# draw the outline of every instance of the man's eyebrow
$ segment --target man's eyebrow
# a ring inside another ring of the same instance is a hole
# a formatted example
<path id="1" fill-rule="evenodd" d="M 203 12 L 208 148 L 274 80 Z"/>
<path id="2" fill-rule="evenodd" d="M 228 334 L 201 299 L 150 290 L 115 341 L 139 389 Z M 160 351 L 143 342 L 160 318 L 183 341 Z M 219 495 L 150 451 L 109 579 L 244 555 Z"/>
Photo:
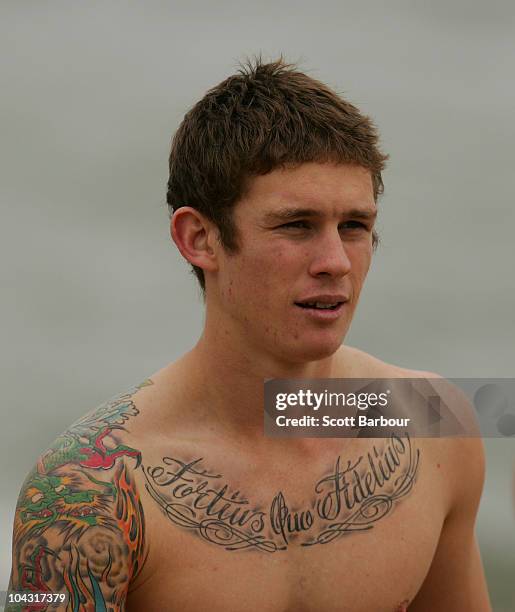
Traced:
<path id="1" fill-rule="evenodd" d="M 264 218 L 264 222 L 269 223 L 286 222 L 303 217 L 304 218 L 321 218 L 325 215 L 320 210 L 311 208 L 302 208 L 298 207 L 294 208 L 287 207 L 265 213 Z M 341 217 L 350 218 L 357 218 L 365 220 L 374 220 L 377 215 L 377 209 L 352 208 L 342 213 Z"/>

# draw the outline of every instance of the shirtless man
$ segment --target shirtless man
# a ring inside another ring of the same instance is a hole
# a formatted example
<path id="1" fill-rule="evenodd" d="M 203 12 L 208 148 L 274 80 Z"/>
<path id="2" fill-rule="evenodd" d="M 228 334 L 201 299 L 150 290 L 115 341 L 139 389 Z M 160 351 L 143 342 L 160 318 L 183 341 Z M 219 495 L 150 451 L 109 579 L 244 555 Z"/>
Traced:
<path id="1" fill-rule="evenodd" d="M 376 240 L 374 225 L 385 157 L 378 149 L 376 132 L 370 120 L 324 85 L 284 64 L 256 62 L 213 89 L 187 114 L 173 141 L 167 199 L 172 211 L 171 234 L 182 255 L 192 265 L 205 294 L 206 316 L 202 337 L 188 354 L 75 423 L 43 454 L 22 487 L 15 517 L 11 591 L 68 593 L 67 610 L 124 610 L 198 612 L 302 612 L 487 611 L 490 607 L 474 529 L 484 476 L 484 458 L 480 438 L 442 439 L 276 439 L 263 436 L 263 381 L 268 378 L 409 377 L 429 375 L 391 365 L 342 344 L 350 325 L 371 260 Z M 45 610 L 42 603 L 21 609 Z"/>

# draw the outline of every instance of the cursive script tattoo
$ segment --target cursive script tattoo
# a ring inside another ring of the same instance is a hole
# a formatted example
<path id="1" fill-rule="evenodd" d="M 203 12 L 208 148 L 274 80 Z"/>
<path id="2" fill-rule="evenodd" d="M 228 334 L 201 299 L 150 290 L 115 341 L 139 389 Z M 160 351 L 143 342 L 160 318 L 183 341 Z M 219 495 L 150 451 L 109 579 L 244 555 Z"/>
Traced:
<path id="1" fill-rule="evenodd" d="M 272 502 L 270 508 L 270 524 L 273 532 L 281 536 L 285 544 L 287 545 L 293 534 L 299 533 L 310 529 L 313 524 L 314 519 L 310 510 L 291 513 L 286 503 L 283 493 L 279 492 Z"/>
<path id="2" fill-rule="evenodd" d="M 325 476 L 315 483 L 312 498 L 304 509 L 291 510 L 283 492 L 279 490 L 268 506 L 255 506 L 238 490 L 232 490 L 221 474 L 202 468 L 203 457 L 188 461 L 169 456 L 163 458 L 161 466 L 142 465 L 146 481 L 145 489 L 173 524 L 193 532 L 205 540 L 229 550 L 251 549 L 269 553 L 287 549 L 293 542 L 305 547 L 328 543 L 350 533 L 372 529 L 375 523 L 389 514 L 397 501 L 409 494 L 415 483 L 420 461 L 420 449 L 415 449 L 407 432 L 403 438 L 393 434 L 380 448 L 375 444 L 367 454 L 345 462 L 338 455 L 333 469 Z"/>
<path id="3" fill-rule="evenodd" d="M 212 543 L 221 545 L 230 550 L 239 550 L 247 548 L 254 548 L 267 552 L 273 552 L 278 549 L 275 543 L 261 534 L 265 527 L 265 512 L 250 509 L 248 500 L 241 496 L 239 491 L 231 492 L 228 485 L 220 483 L 221 475 L 198 469 L 197 465 L 204 459 L 200 458 L 188 463 L 171 457 L 164 457 L 163 466 L 143 467 L 146 480 L 146 489 L 171 521 L 178 526 L 195 531 L 204 539 Z"/>
<path id="4" fill-rule="evenodd" d="M 372 452 L 367 453 L 367 459 L 361 456 L 353 463 L 349 461 L 344 469 L 340 469 L 340 458 L 337 459 L 334 472 L 329 476 L 320 480 L 315 487 L 315 492 L 321 496 L 317 501 L 317 511 L 320 518 L 325 521 L 330 521 L 314 540 L 303 543 L 304 546 L 327 543 L 349 532 L 372 529 L 374 523 L 390 513 L 395 501 L 408 494 L 413 486 L 419 463 L 420 453 L 418 449 L 414 452 L 409 436 L 403 439 L 393 434 L 382 455 L 374 445 Z"/>

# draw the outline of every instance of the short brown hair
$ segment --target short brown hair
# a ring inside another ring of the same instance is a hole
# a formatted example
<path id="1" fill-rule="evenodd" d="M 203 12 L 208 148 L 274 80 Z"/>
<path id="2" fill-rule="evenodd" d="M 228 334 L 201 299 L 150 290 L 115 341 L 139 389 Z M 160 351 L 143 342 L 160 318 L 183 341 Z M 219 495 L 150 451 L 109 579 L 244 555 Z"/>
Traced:
<path id="1" fill-rule="evenodd" d="M 219 230 L 221 243 L 230 253 L 238 250 L 237 234 L 232 215 L 232 208 L 244 194 L 247 178 L 269 172 L 276 168 L 309 162 L 354 163 L 371 170 L 375 199 L 383 192 L 382 172 L 387 157 L 379 150 L 377 130 L 370 119 L 324 84 L 297 70 L 295 65 L 284 63 L 282 59 L 264 64 L 259 58 L 241 66 L 240 71 L 213 88 L 186 114 L 173 139 L 169 162 L 167 201 L 171 214 L 183 205 L 192 206 L 214 223 Z M 192 266 L 203 291 L 205 287 L 204 273 L 200 268 Z"/>

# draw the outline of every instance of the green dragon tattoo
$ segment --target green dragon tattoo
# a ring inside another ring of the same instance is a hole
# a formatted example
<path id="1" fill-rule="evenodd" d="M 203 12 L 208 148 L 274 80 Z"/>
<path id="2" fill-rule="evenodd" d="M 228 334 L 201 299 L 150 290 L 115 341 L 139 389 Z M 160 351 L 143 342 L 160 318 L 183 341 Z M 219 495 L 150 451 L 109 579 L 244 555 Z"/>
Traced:
<path id="1" fill-rule="evenodd" d="M 98 583 L 114 572 L 111 547 L 115 545 L 113 538 L 116 533 L 123 535 L 129 567 L 134 576 L 141 564 L 144 550 L 143 523 L 143 510 L 132 478 L 121 458 L 134 459 L 136 468 L 140 465 L 141 455 L 139 451 L 118 441 L 115 434 L 123 429 L 128 418 L 136 416 L 139 412 L 132 398 L 139 389 L 154 384 L 149 379 L 132 390 L 106 403 L 80 419 L 56 439 L 27 477 L 20 492 L 14 527 L 14 548 L 17 553 L 17 580 L 10 583 L 18 589 L 33 592 L 48 592 L 59 587 L 69 592 L 70 602 L 67 609 L 75 611 L 90 609 L 107 611 L 108 607 Z M 90 566 L 86 547 L 93 546 L 94 555 L 99 551 L 98 538 L 103 542 L 114 542 L 103 548 L 107 550 L 104 568 L 101 575 L 95 575 Z M 119 582 L 109 593 L 109 606 L 123 602 L 125 583 Z M 12 606 L 5 609 L 33 612 L 47 609 L 48 604 L 32 603 Z M 51 550 L 45 535 L 56 531 L 62 538 L 61 551 Z M 109 472 L 108 479 L 101 479 L 104 472 Z M 48 579 L 52 575 L 52 589 L 48 585 Z M 85 531 L 93 535 L 84 538 Z"/>

